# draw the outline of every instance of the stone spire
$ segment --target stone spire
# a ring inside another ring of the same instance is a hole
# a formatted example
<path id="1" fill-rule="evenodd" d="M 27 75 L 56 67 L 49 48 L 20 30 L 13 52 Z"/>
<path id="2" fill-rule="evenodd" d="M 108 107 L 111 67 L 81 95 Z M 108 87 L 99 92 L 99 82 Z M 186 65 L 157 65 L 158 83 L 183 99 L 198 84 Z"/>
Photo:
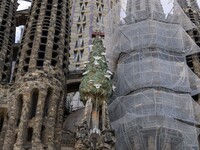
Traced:
<path id="1" fill-rule="evenodd" d="M 103 149 L 107 150 L 110 149 L 114 149 L 114 134 L 111 130 L 110 123 L 107 110 L 107 101 L 112 93 L 111 73 L 108 69 L 106 62 L 105 55 L 105 50 L 103 46 L 102 40 L 96 37 L 93 42 L 93 46 L 92 51 L 90 57 L 90 62 L 88 65 L 80 86 L 80 90 L 81 98 L 86 104 L 84 112 L 84 116 L 81 123 L 78 127 L 77 132 L 77 141 L 75 147 L 78 150 L 84 150 Z"/>
<path id="2" fill-rule="evenodd" d="M 51 150 L 56 149 L 60 149 L 60 140 L 62 124 L 63 110 L 63 102 L 65 91 L 65 79 L 67 71 L 67 57 L 69 42 L 69 1 L 63 0 L 34 0 L 31 7 L 31 12 L 28 20 L 26 24 L 25 32 L 22 41 L 21 49 L 19 51 L 18 59 L 16 65 L 14 77 L 15 82 L 8 97 L 10 101 L 10 110 L 8 116 L 9 116 L 8 127 L 5 138 L 3 149 L 6 150 L 21 150 L 26 148 L 30 148 L 33 150 L 39 150 L 46 149 Z"/>

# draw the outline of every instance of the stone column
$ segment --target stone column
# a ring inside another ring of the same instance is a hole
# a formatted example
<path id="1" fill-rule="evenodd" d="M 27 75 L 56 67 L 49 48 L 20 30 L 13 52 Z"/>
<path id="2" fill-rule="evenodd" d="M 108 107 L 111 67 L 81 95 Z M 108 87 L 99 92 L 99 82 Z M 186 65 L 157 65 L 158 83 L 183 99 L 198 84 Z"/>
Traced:
<path id="1" fill-rule="evenodd" d="M 22 115 L 20 119 L 20 122 L 18 130 L 17 139 L 13 150 L 22 150 L 23 148 L 23 144 L 26 138 L 26 131 L 28 127 L 29 116 L 30 114 L 31 102 L 30 104 L 31 96 L 29 92 L 27 95 L 24 95 L 24 103 L 22 111 Z"/>
<path id="2" fill-rule="evenodd" d="M 15 126 L 14 122 L 16 122 L 16 119 L 15 118 L 11 118 L 10 120 L 9 118 L 8 126 L 6 134 L 4 141 L 3 150 L 13 150 L 13 145 L 15 141 L 15 130 L 16 126 Z"/>
<path id="3" fill-rule="evenodd" d="M 106 101 L 103 101 L 102 108 L 102 131 L 106 130 L 111 128 L 110 123 L 109 117 L 108 114 L 108 107 Z"/>
<path id="4" fill-rule="evenodd" d="M 42 130 L 41 132 L 43 121 L 43 116 L 45 105 L 45 103 L 47 92 L 44 87 L 44 89 L 41 90 L 39 94 L 37 106 L 35 121 L 35 124 L 33 128 L 33 132 L 32 145 L 32 150 L 37 150 L 42 149 L 41 136 L 41 134 Z"/>
<path id="5" fill-rule="evenodd" d="M 64 109 L 63 98 L 61 97 L 59 104 L 57 115 L 56 125 L 55 134 L 55 141 L 56 149 L 60 149 L 61 147 L 61 139 L 62 131 L 63 119 Z"/>
<path id="6" fill-rule="evenodd" d="M 54 42 L 52 42 L 54 39 L 56 24 L 56 20 L 57 14 L 56 16 L 57 10 L 58 0 L 54 0 L 52 5 L 53 5 L 52 9 L 51 10 L 51 22 L 52 22 L 49 27 L 47 39 L 45 54 L 44 69 L 49 69 L 49 67 L 51 64 L 52 53 L 53 47 Z"/>
<path id="7" fill-rule="evenodd" d="M 96 98 L 95 101 L 96 101 L 93 106 L 92 115 L 92 129 L 97 128 L 99 129 L 99 109 L 98 98 Z"/>
<path id="8" fill-rule="evenodd" d="M 91 97 L 88 97 L 88 99 L 85 106 L 84 117 L 83 115 L 82 124 L 85 120 L 86 121 L 89 128 L 90 125 L 91 117 L 92 109 L 93 105 L 92 107 L 92 101 Z"/>
<path id="9" fill-rule="evenodd" d="M 17 99 L 14 98 L 14 96 L 9 98 L 12 99 L 14 103 L 15 104 L 11 104 L 10 107 L 12 108 L 10 112 L 8 112 L 9 117 L 8 120 L 8 124 L 6 134 L 4 139 L 3 150 L 13 150 L 13 146 L 15 142 L 16 138 L 16 132 L 17 118 L 16 120 L 17 116 L 16 110 L 17 106 Z"/>
<path id="10" fill-rule="evenodd" d="M 2 150 L 3 146 L 4 139 L 6 132 L 8 124 L 8 120 L 6 116 L 6 114 L 5 112 L 3 125 L 0 136 L 0 150 Z"/>
<path id="11" fill-rule="evenodd" d="M 57 96 L 58 91 L 54 91 L 52 98 L 50 102 L 49 109 L 47 121 L 45 127 L 46 125 L 45 136 L 45 141 L 46 141 L 48 146 L 48 150 L 54 150 L 54 140 L 55 130 L 56 120 L 57 110 L 59 98 L 58 94 Z"/>

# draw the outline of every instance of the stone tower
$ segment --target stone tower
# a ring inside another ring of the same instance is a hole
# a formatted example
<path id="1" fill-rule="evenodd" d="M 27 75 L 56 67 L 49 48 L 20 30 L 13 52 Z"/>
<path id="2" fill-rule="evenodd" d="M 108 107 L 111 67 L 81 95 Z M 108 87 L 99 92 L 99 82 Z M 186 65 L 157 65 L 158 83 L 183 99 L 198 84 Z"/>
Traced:
<path id="1" fill-rule="evenodd" d="M 84 1 L 80 0 L 76 0 L 72 2 L 71 19 L 71 27 L 72 25 L 71 32 L 70 55 L 69 59 L 70 63 L 69 68 L 70 71 L 75 70 L 82 70 L 86 68 L 85 64 L 88 60 L 89 53 L 91 48 L 90 45 L 92 45 L 92 34 L 98 30 L 101 31 L 102 37 L 104 34 L 104 19 L 106 15 L 112 7 L 116 4 L 118 0 L 92 0 Z"/>
<path id="2" fill-rule="evenodd" d="M 8 114 L 9 119 L 3 147 L 4 150 L 19 150 L 26 149 L 39 150 L 46 149 L 50 150 L 56 149 L 60 149 L 60 143 L 62 123 L 63 105 L 65 90 L 65 78 L 67 71 L 67 57 L 69 38 L 69 1 L 63 0 L 34 0 L 31 7 L 30 15 L 26 24 L 25 31 L 22 41 L 21 48 L 20 48 L 13 78 L 14 84 L 12 87 L 8 96 L 10 110 Z"/>
<path id="3" fill-rule="evenodd" d="M 8 118 L 7 113 L 9 108 L 8 105 L 6 97 L 9 86 L 8 84 L 10 80 L 11 67 L 12 51 L 12 45 L 14 41 L 14 36 L 15 28 L 14 30 L 15 22 L 16 7 L 17 5 L 16 0 L 1 0 L 0 3 L 0 51 L 0 149 L 2 149 L 5 135 L 5 132 L 7 128 L 7 124 Z"/>

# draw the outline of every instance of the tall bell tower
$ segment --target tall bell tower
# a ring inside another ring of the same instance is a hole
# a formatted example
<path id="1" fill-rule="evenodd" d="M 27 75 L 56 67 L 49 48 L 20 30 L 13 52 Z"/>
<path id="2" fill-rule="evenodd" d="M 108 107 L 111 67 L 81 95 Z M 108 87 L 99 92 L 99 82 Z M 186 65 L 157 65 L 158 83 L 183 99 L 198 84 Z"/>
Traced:
<path id="1" fill-rule="evenodd" d="M 15 16 L 16 12 L 17 2 L 16 0 L 1 0 L 0 3 L 0 150 L 2 150 L 5 134 L 7 128 L 8 118 L 7 113 L 9 108 L 8 106 L 8 102 L 6 97 L 9 86 L 8 84 L 10 81 L 11 70 L 12 50 L 12 45 L 14 41 L 15 25 Z"/>
<path id="2" fill-rule="evenodd" d="M 8 114 L 9 120 L 3 148 L 5 150 L 21 150 L 26 148 L 30 148 L 33 150 L 49 149 L 48 150 L 60 149 L 60 140 L 62 124 L 63 104 L 65 89 L 65 79 L 67 71 L 67 57 L 69 41 L 69 1 L 63 0 L 34 0 L 32 3 L 30 16 L 26 24 L 25 31 L 22 41 L 21 48 L 19 51 L 13 79 L 15 81 L 9 95 L 10 103 L 10 110 Z"/>

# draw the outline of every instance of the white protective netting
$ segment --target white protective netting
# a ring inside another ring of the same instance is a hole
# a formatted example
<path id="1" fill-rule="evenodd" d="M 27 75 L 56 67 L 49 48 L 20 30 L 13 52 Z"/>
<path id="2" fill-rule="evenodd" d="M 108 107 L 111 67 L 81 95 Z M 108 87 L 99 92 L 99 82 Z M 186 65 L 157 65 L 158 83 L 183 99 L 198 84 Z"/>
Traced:
<path id="1" fill-rule="evenodd" d="M 185 56 L 180 56 L 174 53 L 170 53 L 166 51 L 155 48 L 156 49 L 151 48 L 142 49 L 128 54 L 122 54 L 118 62 L 117 68 L 115 72 L 114 81 L 116 88 L 114 95 L 116 97 L 128 94 L 132 91 L 142 88 L 155 87 L 161 87 L 169 89 L 174 91 L 191 93 L 192 96 L 198 94 L 200 90 L 200 80 L 188 67 L 185 61 Z"/>
<path id="2" fill-rule="evenodd" d="M 185 56 L 186 55 L 192 54 L 199 51 L 199 48 L 180 25 L 176 24 L 172 24 L 160 22 L 155 20 L 148 19 L 137 23 L 120 26 L 118 30 L 115 33 L 114 31 L 113 38 L 109 40 L 112 41 L 108 44 L 112 44 L 107 53 L 107 57 L 114 62 L 111 63 L 116 64 L 116 62 L 118 58 L 120 53 L 129 53 L 133 51 L 134 50 L 139 50 L 148 47 L 152 47 L 156 48 L 165 49 L 166 51 L 180 53 Z"/>
<path id="3" fill-rule="evenodd" d="M 113 81 L 116 87 L 116 89 L 111 100 L 112 102 L 109 107 L 109 111 L 111 124 L 116 133 L 117 140 L 116 145 L 117 150 L 183 150 L 195 150 L 199 149 L 198 141 L 199 131 L 195 126 L 200 125 L 200 106 L 190 97 L 200 93 L 200 79 L 191 71 L 187 65 L 185 56 L 200 52 L 200 49 L 185 31 L 196 27 L 187 17 L 176 1 L 169 1 L 172 9 L 166 13 L 166 11 L 161 4 L 160 0 L 128 0 L 125 4 L 122 0 L 110 11 L 105 19 L 106 27 L 105 44 L 107 51 L 107 56 L 110 68 L 114 73 Z M 116 17 L 118 13 L 121 17 Z"/>
<path id="4" fill-rule="evenodd" d="M 184 150 L 184 149 L 191 150 L 198 149 L 198 136 L 199 130 L 194 126 L 200 124 L 200 108 L 192 98 L 189 94 L 185 94 L 175 93 L 159 89 L 145 89 L 132 93 L 127 96 L 122 96 L 115 99 L 113 103 L 110 104 L 109 109 L 110 120 L 112 124 L 112 128 L 116 130 L 116 139 L 117 137 L 116 148 L 119 150 L 145 150 L 150 149 L 147 143 L 153 136 L 154 146 L 156 148 L 151 149 L 163 150 L 166 148 L 160 143 L 164 143 L 168 142 L 168 150 L 175 150 L 173 149 Z"/>

